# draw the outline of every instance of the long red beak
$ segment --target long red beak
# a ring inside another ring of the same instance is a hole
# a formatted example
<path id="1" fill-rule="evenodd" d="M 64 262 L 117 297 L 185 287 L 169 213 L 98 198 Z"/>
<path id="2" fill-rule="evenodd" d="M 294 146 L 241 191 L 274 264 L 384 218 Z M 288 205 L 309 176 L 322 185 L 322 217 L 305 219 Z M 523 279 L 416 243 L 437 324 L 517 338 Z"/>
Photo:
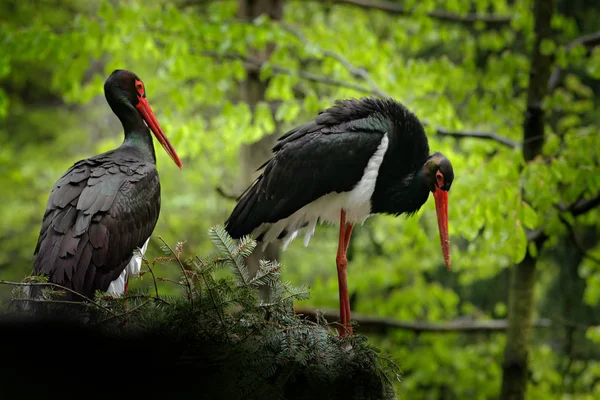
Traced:
<path id="1" fill-rule="evenodd" d="M 144 97 L 138 96 L 138 103 L 136 107 L 141 114 L 151 130 L 155 135 L 157 139 L 169 155 L 180 169 L 181 169 L 183 165 L 176 152 L 164 133 L 157 120 L 146 98 Z"/>
<path id="2" fill-rule="evenodd" d="M 449 244 L 448 229 L 448 191 L 445 191 L 436 186 L 433 196 L 434 196 L 439 229 L 441 244 L 445 263 L 448 269 L 451 269 Z"/>

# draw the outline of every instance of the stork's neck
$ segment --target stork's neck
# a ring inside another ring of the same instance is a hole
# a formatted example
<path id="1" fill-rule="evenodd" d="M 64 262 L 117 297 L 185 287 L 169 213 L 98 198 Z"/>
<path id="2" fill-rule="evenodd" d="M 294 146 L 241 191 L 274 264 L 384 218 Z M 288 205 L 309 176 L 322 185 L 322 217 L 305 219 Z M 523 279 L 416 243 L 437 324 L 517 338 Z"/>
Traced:
<path id="1" fill-rule="evenodd" d="M 425 184 L 423 173 L 423 169 L 419 168 L 416 172 L 412 173 L 402 180 L 390 179 L 385 179 L 383 182 L 378 180 L 376 188 L 372 198 L 372 213 L 396 214 L 397 215 L 403 213 L 411 214 L 419 210 L 426 201 L 429 194 L 429 190 Z"/>
<path id="2" fill-rule="evenodd" d="M 121 147 L 134 147 L 141 151 L 148 160 L 156 164 L 156 159 L 152 136 L 149 129 L 138 111 L 132 106 L 126 113 L 122 113 L 118 116 L 123 126 L 124 132 L 124 140 Z"/>

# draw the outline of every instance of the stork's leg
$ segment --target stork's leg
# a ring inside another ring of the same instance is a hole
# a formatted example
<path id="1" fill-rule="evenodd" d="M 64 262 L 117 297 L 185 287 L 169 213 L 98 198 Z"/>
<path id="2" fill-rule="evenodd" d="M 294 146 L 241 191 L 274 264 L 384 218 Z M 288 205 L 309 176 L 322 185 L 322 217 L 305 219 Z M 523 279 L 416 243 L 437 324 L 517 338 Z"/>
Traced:
<path id="1" fill-rule="evenodd" d="M 345 230 L 345 236 L 344 259 L 346 259 L 346 265 L 347 263 L 347 252 L 349 245 L 353 229 L 353 224 L 347 222 Z M 347 324 L 349 327 L 349 333 L 352 334 L 351 319 L 351 312 L 349 298 L 349 294 L 350 293 L 346 292 L 346 300 L 345 304 L 346 308 L 345 313 L 347 320 Z"/>
<path id="2" fill-rule="evenodd" d="M 340 335 L 352 334 L 352 328 L 350 324 L 350 309 L 348 293 L 347 278 L 346 271 L 347 263 L 346 252 L 352 230 L 352 224 L 346 224 L 346 214 L 345 210 L 341 210 L 340 217 L 340 227 L 338 249 L 336 259 L 338 278 L 340 313 L 340 322 L 341 324 Z"/>

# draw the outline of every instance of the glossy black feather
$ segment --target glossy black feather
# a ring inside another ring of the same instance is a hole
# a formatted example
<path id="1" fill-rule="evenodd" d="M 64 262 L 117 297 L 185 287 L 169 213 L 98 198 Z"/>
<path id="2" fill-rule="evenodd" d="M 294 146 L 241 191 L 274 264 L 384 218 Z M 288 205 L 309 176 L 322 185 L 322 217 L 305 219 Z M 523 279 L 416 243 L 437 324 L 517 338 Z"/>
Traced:
<path id="1" fill-rule="evenodd" d="M 423 128 L 417 117 L 401 104 L 391 99 L 365 98 L 336 101 L 336 105 L 319 113 L 315 119 L 285 133 L 273 148 L 274 156 L 259 168 L 265 170 L 240 197 L 225 226 L 234 239 L 249 234 L 263 223 L 272 223 L 288 217 L 304 206 L 329 193 L 351 191 L 361 179 L 368 162 L 377 149 L 384 135 L 388 135 L 389 144 L 378 177 L 372 204 L 373 212 L 393 213 L 406 212 L 399 204 L 388 204 L 387 188 L 406 184 L 406 179 L 411 177 L 424 163 L 429 155 L 428 141 Z M 414 200 L 407 203 L 418 208 L 427 200 L 428 190 L 422 185 L 412 195 Z"/>
<path id="2" fill-rule="evenodd" d="M 130 261 L 136 248 L 141 247 L 150 236 L 158 220 L 160 207 L 160 184 L 156 167 L 143 151 L 133 146 L 122 146 L 117 149 L 76 163 L 56 182 L 49 197 L 35 252 L 34 273 L 48 275 L 50 281 L 70 288 L 88 297 L 93 297 L 95 290 L 106 291 L 113 280 L 117 278 Z M 79 300 L 78 296 L 66 296 L 74 300 Z"/>

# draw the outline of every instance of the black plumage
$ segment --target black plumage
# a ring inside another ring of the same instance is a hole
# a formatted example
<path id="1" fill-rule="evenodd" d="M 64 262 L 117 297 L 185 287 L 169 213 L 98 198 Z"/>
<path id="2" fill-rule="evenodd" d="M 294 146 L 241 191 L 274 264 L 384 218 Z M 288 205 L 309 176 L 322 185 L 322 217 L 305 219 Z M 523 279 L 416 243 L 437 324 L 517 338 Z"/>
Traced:
<path id="1" fill-rule="evenodd" d="M 363 176 L 366 166 L 381 142 L 383 135 L 387 133 L 389 140 L 388 148 L 380 168 L 372 198 L 372 212 L 395 214 L 416 212 L 427 199 L 429 190 L 425 184 L 411 186 L 412 180 L 429 157 L 428 141 L 423 128 L 417 117 L 404 106 L 392 99 L 365 98 L 337 101 L 335 106 L 323 111 L 313 120 L 289 131 L 281 137 L 273 149 L 274 156 L 260 167 L 265 170 L 240 197 L 236 206 L 226 222 L 226 229 L 235 239 L 251 233 L 263 223 L 272 223 L 288 217 L 304 206 L 327 194 L 347 192 L 353 189 Z M 261 240 L 263 232 L 256 238 Z M 289 232 L 284 231 L 280 238 Z"/>
<path id="2" fill-rule="evenodd" d="M 336 258 L 340 299 L 341 334 L 351 333 L 350 320 L 350 308 L 346 275 L 346 254 L 354 224 L 376 213 L 411 216 L 421 208 L 431 192 L 434 196 L 445 264 L 450 268 L 449 245 L 447 226 L 447 198 L 454 176 L 451 162 L 440 153 L 429 154 L 428 140 L 423 127 L 418 118 L 403 105 L 391 99 L 364 98 L 339 101 L 334 106 L 319 113 L 315 119 L 287 132 L 273 148 L 274 155 L 258 169 L 263 172 L 242 195 L 225 224 L 225 228 L 234 239 L 249 234 L 265 244 L 278 239 L 285 241 L 283 250 L 297 235 L 302 228 L 307 228 L 306 246 L 318 222 L 340 223 L 338 251 Z"/>
<path id="3" fill-rule="evenodd" d="M 130 262 L 137 248 L 141 248 L 151 235 L 159 218 L 160 206 L 160 185 L 154 149 L 149 126 L 180 168 L 181 163 L 156 121 L 146 100 L 145 88 L 138 76 L 129 71 L 117 70 L 105 81 L 106 100 L 123 124 L 125 135 L 124 143 L 116 149 L 76 163 L 56 182 L 50 194 L 35 251 L 36 258 L 33 267 L 33 273 L 47 275 L 50 282 L 69 288 L 89 298 L 93 297 L 96 290 L 106 291 L 113 280 L 117 279 Z M 64 297 L 77 302 L 81 297 L 68 292 Z M 39 293 L 39 288 L 32 295 Z"/>
<path id="4" fill-rule="evenodd" d="M 141 248 L 153 231 L 158 220 L 160 208 L 160 186 L 158 173 L 153 163 L 140 161 L 140 156 L 135 154 L 135 148 L 115 150 L 77 163 L 58 180 L 51 192 L 35 252 L 34 272 L 49 276 L 51 282 L 68 287 L 90 298 L 96 290 L 106 291 L 112 281 L 118 277 L 130 261 L 136 248 Z"/>

